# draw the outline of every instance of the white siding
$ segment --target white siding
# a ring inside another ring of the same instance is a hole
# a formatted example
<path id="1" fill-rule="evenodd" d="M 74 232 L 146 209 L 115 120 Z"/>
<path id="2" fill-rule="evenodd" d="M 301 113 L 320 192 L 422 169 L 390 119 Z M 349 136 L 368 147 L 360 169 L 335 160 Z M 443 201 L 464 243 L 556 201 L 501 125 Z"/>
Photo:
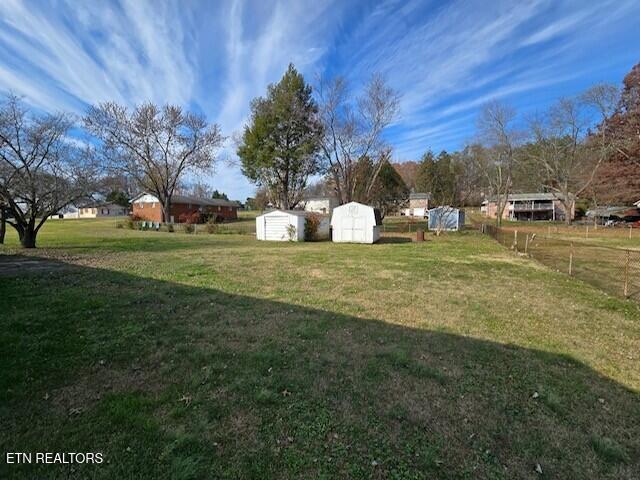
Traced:
<path id="1" fill-rule="evenodd" d="M 334 209 L 331 220 L 332 232 L 332 241 L 336 242 L 353 243 L 375 243 L 380 237 L 379 227 L 376 223 L 375 213 L 372 207 L 355 202 L 351 202 Z"/>
<path id="2" fill-rule="evenodd" d="M 258 240 L 277 241 L 304 241 L 304 228 L 305 216 L 298 214 L 286 211 L 276 210 L 256 217 L 256 236 Z M 290 238 L 290 228 L 294 229 L 294 233 L 293 238 Z"/>

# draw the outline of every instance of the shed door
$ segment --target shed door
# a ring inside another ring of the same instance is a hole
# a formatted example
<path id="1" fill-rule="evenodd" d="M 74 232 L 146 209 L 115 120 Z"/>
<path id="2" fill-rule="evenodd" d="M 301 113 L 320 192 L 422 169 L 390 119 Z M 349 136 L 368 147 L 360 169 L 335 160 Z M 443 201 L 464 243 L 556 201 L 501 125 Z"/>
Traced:
<path id="1" fill-rule="evenodd" d="M 343 241 L 352 242 L 365 242 L 365 219 L 362 217 L 345 217 L 342 221 L 342 235 Z"/>
<path id="2" fill-rule="evenodd" d="M 265 239 L 274 241 L 287 240 L 288 238 L 287 228 L 289 224 L 289 216 L 280 215 L 278 216 L 265 216 Z"/>

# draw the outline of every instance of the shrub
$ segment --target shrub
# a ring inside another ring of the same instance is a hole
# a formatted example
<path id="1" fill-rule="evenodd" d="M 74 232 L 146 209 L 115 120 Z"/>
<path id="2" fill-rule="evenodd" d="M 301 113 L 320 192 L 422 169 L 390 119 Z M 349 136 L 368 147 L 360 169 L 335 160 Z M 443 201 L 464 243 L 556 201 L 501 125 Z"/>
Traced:
<path id="1" fill-rule="evenodd" d="M 173 224 L 169 223 L 168 225 L 167 223 L 167 230 L 169 233 L 173 233 L 175 231 L 174 228 Z"/>
<path id="2" fill-rule="evenodd" d="M 289 238 L 289 241 L 295 241 L 296 239 L 297 230 L 295 226 L 290 224 L 289 224 L 286 229 L 287 230 L 287 234 Z"/>
<path id="3" fill-rule="evenodd" d="M 205 227 L 207 232 L 207 233 L 211 234 L 216 233 L 217 229 L 217 226 L 214 218 L 210 218 L 207 222 Z"/>
<path id="4" fill-rule="evenodd" d="M 315 213 L 312 213 L 305 217 L 304 232 L 304 237 L 305 241 L 312 241 L 317 239 L 318 230 L 321 222 L 321 218 L 319 214 Z"/>
<path id="5" fill-rule="evenodd" d="M 183 229 L 184 233 L 188 233 L 189 234 L 194 233 L 195 229 L 194 224 L 190 223 L 184 223 L 183 225 Z"/>
<path id="6" fill-rule="evenodd" d="M 124 223 L 122 222 L 117 222 L 116 224 L 116 228 L 118 229 L 122 229 L 124 227 Z"/>

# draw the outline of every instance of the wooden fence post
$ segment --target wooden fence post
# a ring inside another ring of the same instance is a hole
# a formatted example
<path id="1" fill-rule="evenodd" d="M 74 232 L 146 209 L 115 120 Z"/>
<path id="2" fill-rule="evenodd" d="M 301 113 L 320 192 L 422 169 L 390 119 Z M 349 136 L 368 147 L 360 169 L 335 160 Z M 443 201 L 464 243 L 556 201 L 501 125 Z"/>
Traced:
<path id="1" fill-rule="evenodd" d="M 570 252 L 569 259 L 569 270 L 568 272 L 570 276 L 573 274 L 573 254 L 574 254 L 573 250 L 574 250 L 573 246 L 573 242 L 571 242 Z"/>
<path id="2" fill-rule="evenodd" d="M 632 235 L 632 227 L 630 224 L 629 229 L 629 239 L 631 239 Z"/>
<path id="3" fill-rule="evenodd" d="M 527 232 L 525 239 L 525 245 L 524 250 L 525 256 L 528 252 L 529 239 L 529 235 Z"/>
<path id="4" fill-rule="evenodd" d="M 588 238 L 589 234 L 589 227 L 587 224 L 586 229 L 586 238 Z"/>
<path id="5" fill-rule="evenodd" d="M 514 249 L 516 253 L 518 250 L 518 233 L 517 229 L 515 230 L 514 231 Z"/>
<path id="6" fill-rule="evenodd" d="M 630 250 L 628 249 L 627 248 L 625 265 L 624 282 L 624 297 L 628 297 L 629 276 L 630 254 Z"/>

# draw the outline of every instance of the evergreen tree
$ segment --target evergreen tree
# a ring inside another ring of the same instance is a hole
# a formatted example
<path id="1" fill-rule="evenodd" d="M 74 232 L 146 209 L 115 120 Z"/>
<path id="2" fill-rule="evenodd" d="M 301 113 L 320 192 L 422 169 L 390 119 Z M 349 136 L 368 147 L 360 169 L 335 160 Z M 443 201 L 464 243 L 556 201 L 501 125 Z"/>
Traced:
<path id="1" fill-rule="evenodd" d="M 318 116 L 318 108 L 312 97 L 312 89 L 306 83 L 303 77 L 291 63 L 279 83 L 269 85 L 266 98 L 258 97 L 251 102 L 251 122 L 245 128 L 241 144 L 237 152 L 240 159 L 244 175 L 259 186 L 266 188 L 272 203 L 283 209 L 294 208 L 302 199 L 309 177 L 321 171 L 321 162 L 319 154 L 322 126 Z"/>
<path id="2" fill-rule="evenodd" d="M 442 151 L 436 158 L 430 150 L 423 157 L 418 169 L 416 183 L 416 187 L 420 192 L 431 193 L 431 202 L 435 205 L 448 205 L 455 204 L 457 200 L 457 166 L 448 152 Z"/>

